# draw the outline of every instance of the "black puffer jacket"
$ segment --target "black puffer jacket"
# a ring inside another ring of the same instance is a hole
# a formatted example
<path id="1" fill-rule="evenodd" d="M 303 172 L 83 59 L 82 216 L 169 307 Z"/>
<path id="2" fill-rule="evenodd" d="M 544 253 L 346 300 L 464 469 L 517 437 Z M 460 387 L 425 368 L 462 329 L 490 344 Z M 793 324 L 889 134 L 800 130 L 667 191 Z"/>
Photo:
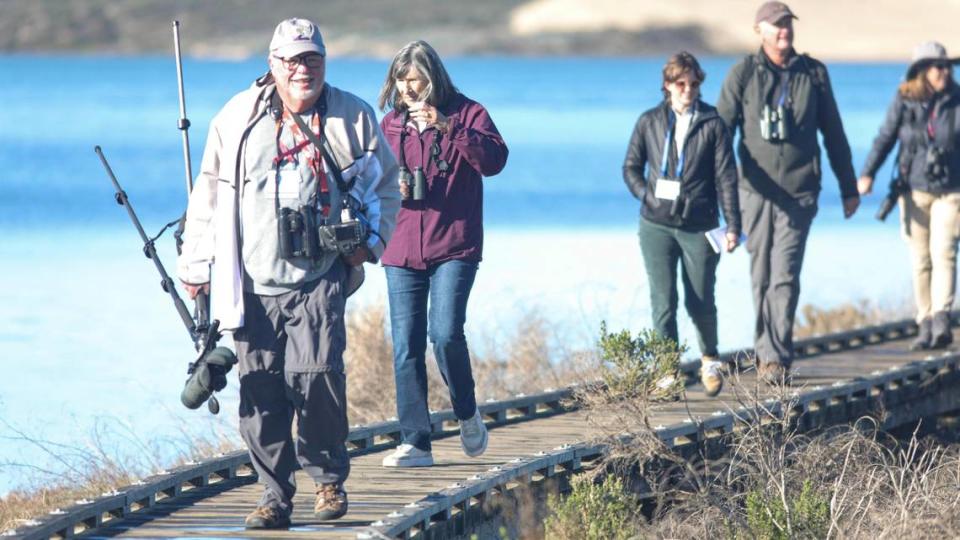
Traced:
<path id="1" fill-rule="evenodd" d="M 691 231 L 706 231 L 718 226 L 718 200 L 730 233 L 739 234 L 741 227 L 737 183 L 737 174 L 729 134 L 715 108 L 701 101 L 697 102 L 697 112 L 686 136 L 684 164 L 681 181 L 681 190 L 691 208 L 687 220 L 670 215 L 671 201 L 654 197 L 656 179 L 659 175 L 664 143 L 671 113 L 669 102 L 665 101 L 658 106 L 643 113 L 637 121 L 627 152 L 623 167 L 624 180 L 633 195 L 642 201 L 641 215 L 650 221 Z M 669 146 L 668 171 L 671 176 L 676 169 L 677 155 L 675 143 L 671 140 Z"/>
<path id="2" fill-rule="evenodd" d="M 901 177 L 907 180 L 911 189 L 938 194 L 952 192 L 960 192 L 960 144 L 958 140 L 960 133 L 960 88 L 954 83 L 944 91 L 927 102 L 907 99 L 898 91 L 882 125 L 863 168 L 861 176 L 874 176 L 898 140 L 901 144 L 900 167 Z M 947 175 L 942 178 L 931 178 L 927 173 L 926 165 L 928 148 L 933 145 L 942 148 L 945 152 Z M 926 131 L 932 106 L 937 108 L 933 123 L 935 139 L 931 142 Z"/>

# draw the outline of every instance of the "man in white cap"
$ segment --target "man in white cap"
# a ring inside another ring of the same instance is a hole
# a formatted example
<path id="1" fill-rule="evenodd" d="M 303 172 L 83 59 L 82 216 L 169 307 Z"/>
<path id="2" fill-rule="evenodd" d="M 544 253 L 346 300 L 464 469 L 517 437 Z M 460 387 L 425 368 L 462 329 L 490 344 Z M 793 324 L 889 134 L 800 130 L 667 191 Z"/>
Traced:
<path id="1" fill-rule="evenodd" d="M 346 344 L 344 316 L 345 299 L 362 281 L 362 263 L 377 261 L 394 228 L 399 199 L 396 162 L 384 139 L 372 108 L 359 98 L 325 83 L 325 48 L 318 25 L 305 19 L 287 19 L 278 24 L 269 48 L 269 72 L 230 100 L 211 122 L 200 173 L 190 198 L 178 274 L 191 297 L 212 286 L 212 309 L 222 328 L 233 331 L 240 372 L 240 430 L 264 491 L 257 508 L 245 518 L 247 528 L 279 528 L 289 526 L 296 484 L 293 473 L 300 468 L 317 484 L 316 518 L 337 519 L 347 512 L 347 496 L 343 486 L 350 469 L 345 443 L 348 432 L 343 355 Z M 296 419 L 297 441 L 290 435 Z"/>
<path id="2" fill-rule="evenodd" d="M 732 132 L 740 129 L 741 135 L 738 147 L 741 169 L 739 188 L 743 230 L 747 236 L 746 246 L 751 258 L 751 274 L 755 312 L 755 352 L 758 375 L 767 383 L 780 384 L 787 381 L 793 357 L 793 327 L 800 291 L 800 275 L 808 233 L 818 208 L 818 198 L 821 187 L 821 151 L 816 132 L 821 132 L 831 167 L 838 181 L 843 214 L 848 219 L 856 211 L 859 201 L 851 154 L 825 65 L 805 54 L 797 54 L 793 46 L 795 15 L 784 2 L 770 1 L 762 4 L 756 13 L 754 28 L 760 39 L 761 49 L 735 65 L 726 77 L 717 106 L 718 112 Z"/>

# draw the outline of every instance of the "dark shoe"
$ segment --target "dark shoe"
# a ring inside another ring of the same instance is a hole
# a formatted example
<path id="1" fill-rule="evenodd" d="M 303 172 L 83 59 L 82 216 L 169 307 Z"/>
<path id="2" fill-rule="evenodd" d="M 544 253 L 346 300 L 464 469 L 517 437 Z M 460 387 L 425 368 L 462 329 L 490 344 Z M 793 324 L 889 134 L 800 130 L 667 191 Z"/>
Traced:
<path id="1" fill-rule="evenodd" d="M 945 348 L 953 342 L 949 313 L 945 312 L 938 312 L 934 315 L 931 327 L 931 331 L 932 335 L 930 348 L 935 349 Z"/>
<path id="2" fill-rule="evenodd" d="M 932 331 L 932 321 L 929 317 L 922 320 L 918 325 L 918 336 L 911 342 L 910 349 L 912 351 L 917 351 L 930 349 L 933 340 Z"/>
<path id="3" fill-rule="evenodd" d="M 771 386 L 790 385 L 790 368 L 778 362 L 760 362 L 759 366 L 757 370 L 759 379 Z"/>
<path id="4" fill-rule="evenodd" d="M 245 527 L 248 529 L 273 529 L 289 527 L 290 523 L 289 516 L 273 506 L 259 506 L 245 518 Z"/>
<path id="5" fill-rule="evenodd" d="M 333 520 L 341 518 L 347 513 L 348 507 L 348 501 L 346 492 L 341 488 L 339 484 L 324 484 L 318 487 L 314 511 L 317 519 L 324 520 Z"/>

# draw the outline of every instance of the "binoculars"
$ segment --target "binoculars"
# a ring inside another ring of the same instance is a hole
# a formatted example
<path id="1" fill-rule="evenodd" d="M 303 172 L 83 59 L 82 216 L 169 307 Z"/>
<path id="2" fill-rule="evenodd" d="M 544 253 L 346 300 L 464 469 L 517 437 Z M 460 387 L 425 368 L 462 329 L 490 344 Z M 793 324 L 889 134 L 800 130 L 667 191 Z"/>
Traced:
<path id="1" fill-rule="evenodd" d="M 297 257 L 316 258 L 320 256 L 320 249 L 317 231 L 315 214 L 310 207 L 301 207 L 299 211 L 291 208 L 280 208 L 279 227 L 279 248 L 281 257 L 287 260 Z"/>
<path id="2" fill-rule="evenodd" d="M 765 105 L 761 111 L 760 126 L 761 137 L 765 140 L 770 141 L 786 141 L 790 135 L 790 117 L 789 110 L 782 105 L 777 106 L 776 109 L 772 109 L 769 105 Z"/>
<path id="3" fill-rule="evenodd" d="M 302 257 L 317 259 L 325 253 L 334 252 L 344 254 L 351 254 L 366 240 L 366 229 L 361 221 L 355 218 L 352 211 L 343 212 L 343 221 L 337 224 L 317 225 L 317 209 L 311 206 L 301 206 L 299 210 L 288 208 L 281 208 L 278 223 L 280 256 L 286 260 Z"/>
<path id="4" fill-rule="evenodd" d="M 426 192 L 427 182 L 422 167 L 417 166 L 412 174 L 405 166 L 401 166 L 399 174 L 399 181 L 402 185 L 406 185 L 410 187 L 403 198 L 404 200 L 423 201 L 426 197 Z"/>

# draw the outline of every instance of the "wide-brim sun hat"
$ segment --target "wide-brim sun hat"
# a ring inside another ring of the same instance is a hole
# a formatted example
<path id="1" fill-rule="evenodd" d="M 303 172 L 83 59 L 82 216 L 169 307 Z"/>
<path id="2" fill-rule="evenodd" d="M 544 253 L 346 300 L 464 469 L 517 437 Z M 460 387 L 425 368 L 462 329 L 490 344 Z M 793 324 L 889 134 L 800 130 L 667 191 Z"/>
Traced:
<path id="1" fill-rule="evenodd" d="M 911 61 L 907 71 L 907 80 L 913 79 L 919 72 L 925 69 L 932 64 L 939 62 L 947 62 L 952 65 L 960 63 L 960 58 L 956 57 L 949 57 L 944 46 L 938 42 L 934 41 L 927 41 L 916 46 L 913 50 Z"/>

